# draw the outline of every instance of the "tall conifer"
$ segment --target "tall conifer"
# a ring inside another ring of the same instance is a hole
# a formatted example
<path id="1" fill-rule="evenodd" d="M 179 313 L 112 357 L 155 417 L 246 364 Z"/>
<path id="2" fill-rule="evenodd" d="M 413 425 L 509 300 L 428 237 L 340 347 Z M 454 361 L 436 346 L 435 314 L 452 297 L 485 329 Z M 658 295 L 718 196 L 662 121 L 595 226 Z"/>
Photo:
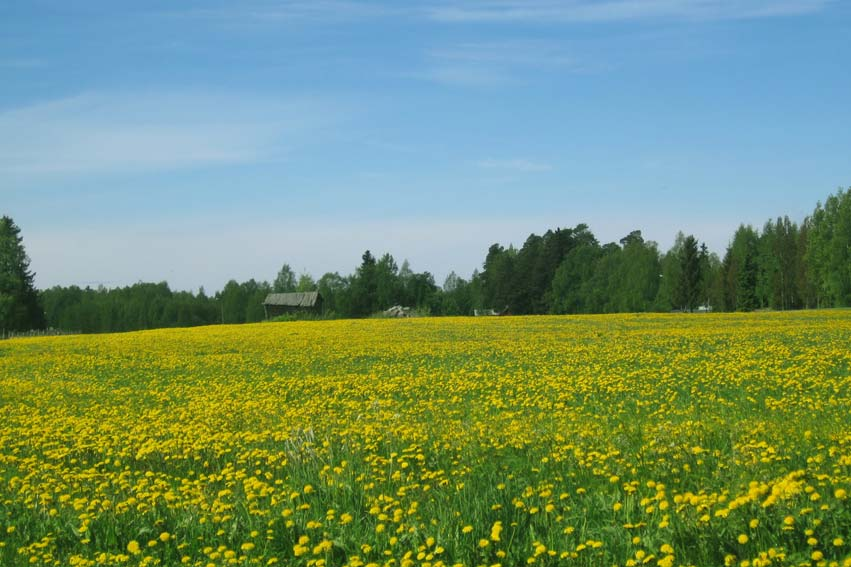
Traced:
<path id="1" fill-rule="evenodd" d="M 0 220 L 0 332 L 21 331 L 44 328 L 45 322 L 44 312 L 40 304 L 38 295 L 34 287 L 34 274 L 29 270 L 30 261 L 25 251 L 19 228 L 9 216 L 3 216 Z"/>

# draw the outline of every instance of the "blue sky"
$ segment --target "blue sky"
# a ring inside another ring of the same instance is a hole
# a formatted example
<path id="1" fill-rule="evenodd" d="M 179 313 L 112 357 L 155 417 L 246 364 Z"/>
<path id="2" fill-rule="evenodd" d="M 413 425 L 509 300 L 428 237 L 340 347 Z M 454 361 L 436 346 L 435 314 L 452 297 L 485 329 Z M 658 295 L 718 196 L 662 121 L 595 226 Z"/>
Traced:
<path id="1" fill-rule="evenodd" d="M 666 250 L 678 230 L 694 234 L 721 255 L 736 226 L 786 214 L 799 221 L 822 199 L 851 180 L 851 2 L 836 0 L 488 0 L 400 2 L 301 1 L 189 2 L 60 2 L 0 1 L 0 212 L 11 215 L 21 227 L 38 286 L 115 284 L 168 280 L 177 289 L 220 289 L 227 279 L 272 279 L 283 262 L 318 276 L 327 271 L 352 272 L 365 249 L 409 259 L 414 269 L 434 272 L 439 282 L 451 270 L 468 277 L 493 242 L 521 244 L 529 233 L 587 222 L 601 241 L 615 241 L 637 227 Z"/>

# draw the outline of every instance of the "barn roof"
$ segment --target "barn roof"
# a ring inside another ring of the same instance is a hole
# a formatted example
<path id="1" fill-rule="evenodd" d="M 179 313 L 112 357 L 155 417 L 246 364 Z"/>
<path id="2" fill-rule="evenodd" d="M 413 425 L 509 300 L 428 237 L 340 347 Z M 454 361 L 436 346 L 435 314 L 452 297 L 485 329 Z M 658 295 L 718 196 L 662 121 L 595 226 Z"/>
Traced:
<path id="1" fill-rule="evenodd" d="M 269 294 L 264 301 L 264 305 L 275 306 L 300 307 L 314 307 L 320 296 L 316 290 L 311 292 L 275 293 Z"/>

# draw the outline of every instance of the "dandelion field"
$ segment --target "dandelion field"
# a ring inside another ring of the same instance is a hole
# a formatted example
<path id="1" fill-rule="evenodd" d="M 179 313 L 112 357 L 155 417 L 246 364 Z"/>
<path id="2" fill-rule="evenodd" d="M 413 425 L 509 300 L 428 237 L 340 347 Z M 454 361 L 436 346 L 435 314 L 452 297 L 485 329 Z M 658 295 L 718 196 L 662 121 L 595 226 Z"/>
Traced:
<path id="1" fill-rule="evenodd" d="M 9 340 L 0 344 L 0 565 L 188 565 L 409 566 L 494 565 L 741 565 L 851 565 L 851 311 L 709 315 L 641 315 L 336 321 L 206 327 L 108 335 Z"/>

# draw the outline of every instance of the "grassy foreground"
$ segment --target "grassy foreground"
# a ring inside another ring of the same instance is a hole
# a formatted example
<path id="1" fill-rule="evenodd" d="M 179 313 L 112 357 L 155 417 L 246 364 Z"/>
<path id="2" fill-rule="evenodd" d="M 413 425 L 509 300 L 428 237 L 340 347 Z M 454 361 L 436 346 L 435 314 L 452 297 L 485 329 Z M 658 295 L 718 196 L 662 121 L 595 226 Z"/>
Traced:
<path id="1" fill-rule="evenodd" d="M 735 315 L 670 315 L 337 321 L 250 325 L 107 335 L 12 340 L 0 343 L 0 565 L 352 565 L 659 565 L 851 565 L 851 311 Z"/>

